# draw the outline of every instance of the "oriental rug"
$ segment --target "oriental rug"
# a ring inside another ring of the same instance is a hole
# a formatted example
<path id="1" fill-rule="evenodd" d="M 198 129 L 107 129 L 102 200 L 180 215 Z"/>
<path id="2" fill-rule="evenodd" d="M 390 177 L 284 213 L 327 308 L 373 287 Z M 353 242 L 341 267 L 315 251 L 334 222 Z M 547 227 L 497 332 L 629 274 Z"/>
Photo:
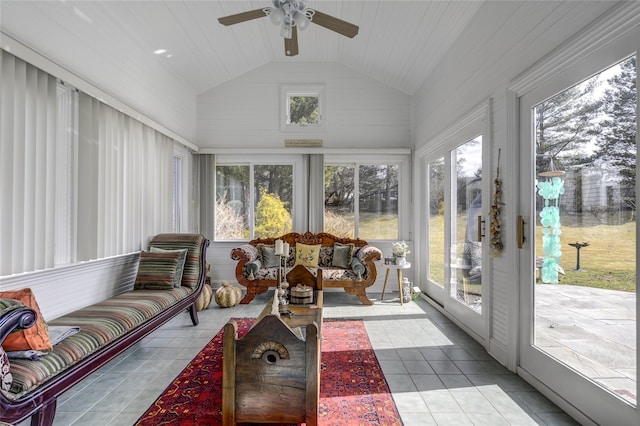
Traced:
<path id="1" fill-rule="evenodd" d="M 324 320 L 322 330 L 321 373 L 320 396 L 318 419 L 319 425 L 386 425 L 402 425 L 400 417 L 375 354 L 371 346 L 363 321 L 359 320 Z M 135 425 L 144 426 L 167 425 L 221 425 L 223 333 L 221 329 L 216 335 L 165 390 L 148 410 L 141 416 Z M 239 337 L 243 336 L 253 324 L 254 319 L 236 319 Z"/>

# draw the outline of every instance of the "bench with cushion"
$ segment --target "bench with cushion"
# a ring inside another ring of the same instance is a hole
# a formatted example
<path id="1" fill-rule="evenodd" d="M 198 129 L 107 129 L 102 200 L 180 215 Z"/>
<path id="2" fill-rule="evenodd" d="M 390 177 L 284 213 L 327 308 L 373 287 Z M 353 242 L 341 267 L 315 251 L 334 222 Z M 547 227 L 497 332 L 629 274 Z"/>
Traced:
<path id="1" fill-rule="evenodd" d="M 31 416 L 31 425 L 51 425 L 54 419 L 57 399 L 60 395 L 150 333 L 187 308 L 194 326 L 198 324 L 196 302 L 205 282 L 207 239 L 197 234 L 160 234 L 150 241 L 150 252 L 142 252 L 135 283 L 131 283 L 131 290 L 45 323 L 29 289 L 0 293 L 0 343 L 5 350 L 20 350 L 13 347 L 15 341 L 35 342 L 38 338 L 46 341 L 37 343 L 47 345 L 47 328 L 70 326 L 80 328 L 78 332 L 47 349 L 40 348 L 41 355 L 32 359 L 8 359 L 0 349 L 0 362 L 4 368 L 0 400 L 0 422 L 15 424 Z M 30 306 L 16 299 L 24 297 Z"/>
<path id="2" fill-rule="evenodd" d="M 297 264 L 305 265 L 314 276 L 321 272 L 325 288 L 342 288 L 349 294 L 356 296 L 363 304 L 372 305 L 371 301 L 366 294 L 366 289 L 375 283 L 377 275 L 375 261 L 381 259 L 382 254 L 379 249 L 360 239 L 340 238 L 328 233 L 307 234 L 290 233 L 275 238 L 255 239 L 231 251 L 231 258 L 238 261 L 235 272 L 237 281 L 246 288 L 246 293 L 241 303 L 249 303 L 259 294 L 277 286 L 278 265 L 279 259 L 274 254 L 275 240 L 281 240 L 289 244 L 290 252 L 287 262 L 287 271 Z"/>

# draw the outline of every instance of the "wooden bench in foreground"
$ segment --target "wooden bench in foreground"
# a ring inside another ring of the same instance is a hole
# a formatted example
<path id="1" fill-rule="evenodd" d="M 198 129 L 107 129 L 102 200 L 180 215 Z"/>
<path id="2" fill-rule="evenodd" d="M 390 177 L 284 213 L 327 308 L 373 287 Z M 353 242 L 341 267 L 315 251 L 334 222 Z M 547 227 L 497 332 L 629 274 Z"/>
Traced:
<path id="1" fill-rule="evenodd" d="M 291 286 L 301 283 L 309 285 L 310 279 L 315 283 L 314 302 L 308 305 L 287 305 L 290 315 L 280 314 L 278 298 L 274 295 L 247 334 L 238 340 L 237 324 L 232 319 L 224 327 L 223 365 L 223 396 L 222 411 L 223 425 L 234 425 L 239 422 L 258 423 L 305 423 L 309 426 L 317 425 L 319 395 L 322 309 L 322 279 L 307 276 L 299 269 L 294 268 L 287 276 Z"/>

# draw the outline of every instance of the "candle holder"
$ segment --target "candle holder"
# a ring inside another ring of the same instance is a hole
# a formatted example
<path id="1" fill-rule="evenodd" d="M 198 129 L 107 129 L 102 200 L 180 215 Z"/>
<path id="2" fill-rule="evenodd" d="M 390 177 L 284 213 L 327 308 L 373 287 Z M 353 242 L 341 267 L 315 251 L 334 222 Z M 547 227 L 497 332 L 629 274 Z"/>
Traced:
<path id="1" fill-rule="evenodd" d="M 275 249 L 275 253 L 279 260 L 278 279 L 277 290 L 276 290 L 279 303 L 279 310 L 281 314 L 291 314 L 287 306 L 289 304 L 288 299 L 288 292 L 289 284 L 286 280 L 286 266 L 289 255 L 289 244 L 280 240 L 276 240 Z"/>

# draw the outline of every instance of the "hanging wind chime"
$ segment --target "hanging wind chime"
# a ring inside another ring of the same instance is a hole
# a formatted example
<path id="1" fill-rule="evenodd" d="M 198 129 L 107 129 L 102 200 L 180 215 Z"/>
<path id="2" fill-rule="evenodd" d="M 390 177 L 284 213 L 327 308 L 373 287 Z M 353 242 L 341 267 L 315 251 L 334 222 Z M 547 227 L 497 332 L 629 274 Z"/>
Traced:
<path id="1" fill-rule="evenodd" d="M 559 198 L 564 192 L 564 180 L 561 178 L 566 172 L 555 169 L 552 157 L 551 159 L 548 171 L 542 172 L 538 175 L 547 179 L 537 183 L 538 194 L 544 198 L 544 206 L 540 213 L 541 224 L 543 227 L 542 248 L 543 254 L 543 262 L 540 275 L 541 280 L 545 283 L 558 284 L 558 279 L 559 261 L 562 254 L 560 240 L 561 230 L 559 204 Z"/>

